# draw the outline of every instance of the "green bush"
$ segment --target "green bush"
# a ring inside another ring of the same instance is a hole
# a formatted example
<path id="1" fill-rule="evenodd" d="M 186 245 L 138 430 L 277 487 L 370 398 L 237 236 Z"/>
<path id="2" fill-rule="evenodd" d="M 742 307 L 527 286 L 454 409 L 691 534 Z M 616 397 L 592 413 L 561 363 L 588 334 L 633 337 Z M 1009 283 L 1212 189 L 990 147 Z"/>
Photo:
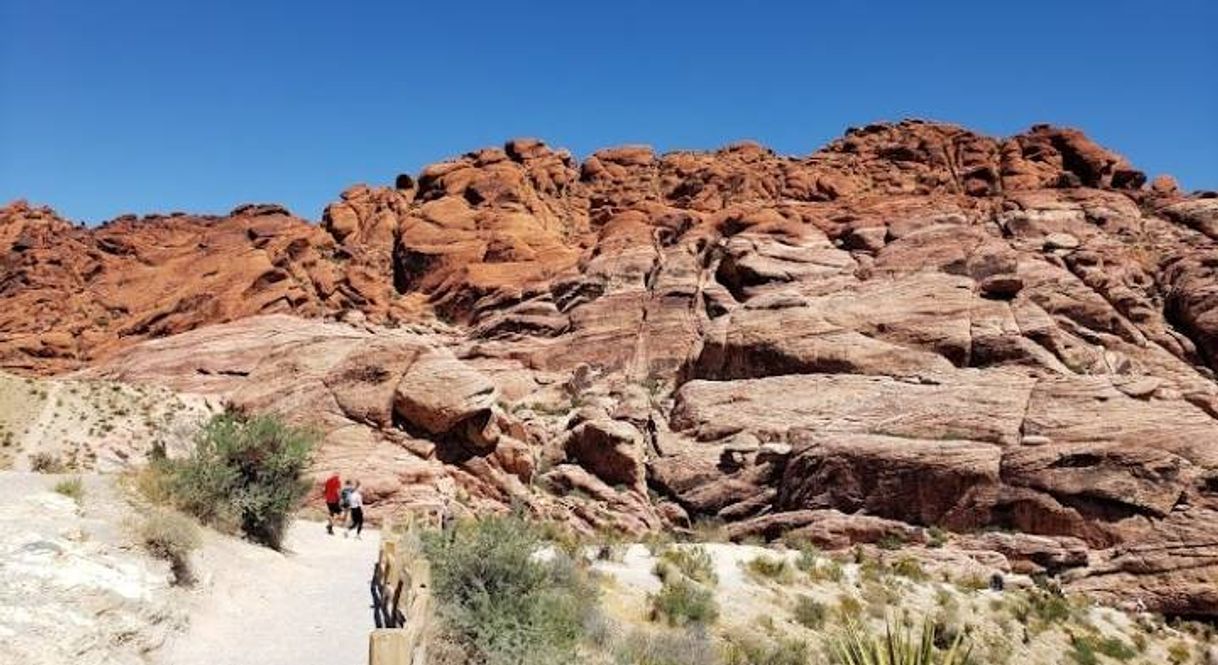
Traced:
<path id="1" fill-rule="evenodd" d="M 1167 649 L 1169 662 L 1173 665 L 1183 665 L 1189 662 L 1191 658 L 1191 653 L 1187 644 L 1182 641 L 1175 641 Z"/>
<path id="2" fill-rule="evenodd" d="M 915 637 L 912 630 L 887 625 L 884 633 L 876 635 L 852 621 L 830 645 L 833 663 L 837 665 L 966 665 L 970 663 L 971 646 L 967 643 L 964 633 L 960 633 L 945 649 L 937 649 L 934 643 L 935 629 L 929 622 L 923 623 L 919 636 Z"/>
<path id="3" fill-rule="evenodd" d="M 798 548 L 799 554 L 795 563 L 796 568 L 804 572 L 809 572 L 818 567 L 821 556 L 820 550 L 811 544 L 804 544 Z"/>
<path id="4" fill-rule="evenodd" d="M 201 545 L 201 537 L 198 527 L 190 518 L 171 510 L 157 509 L 150 513 L 139 526 L 139 538 L 146 549 L 154 556 L 167 560 L 170 564 L 175 584 L 188 585 L 194 582 L 189 560 L 190 553 Z"/>
<path id="5" fill-rule="evenodd" d="M 71 478 L 59 481 L 54 487 L 54 491 L 58 493 L 73 499 L 78 504 L 83 502 L 85 490 L 81 476 L 76 476 Z"/>
<path id="6" fill-rule="evenodd" d="M 907 557 L 903 557 L 893 565 L 892 572 L 897 575 L 902 576 L 915 581 L 924 581 L 929 578 L 920 563 L 915 559 Z"/>
<path id="7" fill-rule="evenodd" d="M 1051 593 L 1037 590 L 1029 593 L 1028 600 L 1031 613 L 1043 623 L 1047 625 L 1063 622 L 1069 619 L 1072 613 L 1069 603 L 1064 597 Z"/>
<path id="8" fill-rule="evenodd" d="M 490 516 L 477 521 L 460 522 L 449 532 L 427 534 L 423 548 L 431 565 L 433 593 L 438 602 L 437 612 L 445 631 L 480 663 L 495 665 L 573 662 L 578 644 L 597 605 L 597 592 L 582 569 L 560 552 L 547 562 L 535 556 L 545 545 L 538 532 L 519 516 Z"/>
<path id="9" fill-rule="evenodd" d="M 817 630 L 821 628 L 827 619 L 828 610 L 825 605 L 806 595 L 800 595 L 797 600 L 793 614 L 796 622 L 810 629 Z"/>
<path id="10" fill-rule="evenodd" d="M 687 577 L 695 581 L 709 585 L 717 584 L 717 579 L 712 558 L 704 547 L 698 546 L 689 546 L 683 547 L 673 546 L 663 551 L 659 558 L 661 562 L 670 564 Z"/>
<path id="11" fill-rule="evenodd" d="M 174 503 L 203 522 L 224 529 L 238 528 L 252 540 L 276 549 L 280 548 L 291 515 L 308 493 L 309 483 L 304 477 L 317 436 L 311 431 L 286 425 L 273 416 L 263 415 L 248 418 L 232 413 L 216 415 L 202 428 L 191 456 L 185 459 L 158 462 L 169 476 L 167 486 Z"/>
<path id="12" fill-rule="evenodd" d="M 1101 654 L 1120 661 L 1127 661 L 1138 655 L 1134 648 L 1118 638 L 1113 637 L 1103 638 L 1092 636 L 1074 636 L 1071 641 L 1072 650 L 1068 653 L 1074 661 L 1080 665 L 1095 665 L 1100 661 L 1095 654 Z"/>
<path id="13" fill-rule="evenodd" d="M 707 625 L 712 624 L 718 617 L 718 608 L 711 591 L 694 582 L 675 576 L 664 582 L 659 592 L 650 596 L 652 620 L 663 620 L 673 626 L 681 626 L 693 623 Z"/>
<path id="14" fill-rule="evenodd" d="M 889 550 L 899 550 L 906 546 L 907 541 L 903 536 L 896 534 L 887 534 L 879 539 L 876 544 L 880 549 Z"/>
<path id="15" fill-rule="evenodd" d="M 838 604 L 836 610 L 839 620 L 843 623 L 850 623 L 858 621 L 862 617 L 863 609 L 862 603 L 859 599 L 848 593 L 842 592 L 838 597 Z"/>
<path id="16" fill-rule="evenodd" d="M 754 558 L 747 562 L 746 567 L 749 572 L 757 576 L 774 580 L 783 583 L 789 582 L 793 576 L 791 564 L 784 558 L 773 557 L 762 555 Z"/>

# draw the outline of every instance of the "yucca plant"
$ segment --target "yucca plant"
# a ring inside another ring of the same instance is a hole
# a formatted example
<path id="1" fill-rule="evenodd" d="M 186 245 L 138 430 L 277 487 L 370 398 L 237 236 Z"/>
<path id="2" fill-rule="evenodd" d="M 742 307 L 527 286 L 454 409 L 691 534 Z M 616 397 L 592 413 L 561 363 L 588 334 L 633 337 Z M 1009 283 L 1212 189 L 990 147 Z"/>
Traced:
<path id="1" fill-rule="evenodd" d="M 969 665 L 971 648 L 965 641 L 964 632 L 959 633 L 946 650 L 937 650 L 934 644 L 935 628 L 930 622 L 923 623 L 919 640 L 915 638 L 912 628 L 894 629 L 891 624 L 887 624 L 883 635 L 873 635 L 865 628 L 850 621 L 840 637 L 831 644 L 831 651 L 836 665 Z"/>

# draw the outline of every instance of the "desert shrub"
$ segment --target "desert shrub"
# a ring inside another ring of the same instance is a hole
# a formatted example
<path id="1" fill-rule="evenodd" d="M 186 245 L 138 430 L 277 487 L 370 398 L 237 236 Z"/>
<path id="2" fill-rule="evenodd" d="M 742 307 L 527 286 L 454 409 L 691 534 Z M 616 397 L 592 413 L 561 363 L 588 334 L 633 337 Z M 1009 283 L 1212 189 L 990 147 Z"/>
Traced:
<path id="1" fill-rule="evenodd" d="M 695 581 L 713 586 L 717 581 L 713 560 L 705 548 L 700 546 L 684 547 L 677 547 L 673 546 L 663 551 L 660 555 L 660 562 L 670 564 L 683 575 Z"/>
<path id="2" fill-rule="evenodd" d="M 198 525 L 188 517 L 172 510 L 162 509 L 155 509 L 145 517 L 139 528 L 139 539 L 151 555 L 169 561 L 175 585 L 191 585 L 194 579 L 189 560 L 190 553 L 201 545 L 201 537 Z"/>
<path id="3" fill-rule="evenodd" d="M 781 639 L 773 641 L 742 634 L 734 634 L 727 637 L 723 649 L 723 660 L 726 665 L 805 665 L 810 662 L 811 650 L 804 641 L 792 639 Z"/>
<path id="4" fill-rule="evenodd" d="M 167 487 L 174 504 L 208 524 L 224 529 L 238 528 L 253 541 L 278 549 L 281 545 L 289 519 L 309 490 L 309 483 L 304 477 L 317 436 L 311 431 L 290 426 L 269 415 L 245 417 L 230 412 L 213 417 L 200 431 L 192 456 L 179 460 L 166 460 L 155 463 L 168 476 Z"/>
<path id="5" fill-rule="evenodd" d="M 970 663 L 971 647 L 963 633 L 959 634 L 952 643 L 942 650 L 934 645 L 934 627 L 929 623 L 923 623 L 918 635 L 910 628 L 893 627 L 890 623 L 882 634 L 874 634 L 852 621 L 830 644 L 830 651 L 836 665 L 965 665 Z"/>
<path id="6" fill-rule="evenodd" d="M 641 542 L 653 556 L 658 556 L 673 544 L 674 540 L 672 534 L 668 531 L 651 531 L 644 535 Z"/>
<path id="7" fill-rule="evenodd" d="M 1191 658 L 1191 652 L 1187 644 L 1182 641 L 1175 641 L 1167 649 L 1168 658 L 1171 665 L 1183 665 L 1190 662 Z"/>
<path id="8" fill-rule="evenodd" d="M 85 490 L 81 476 L 76 476 L 59 481 L 53 488 L 55 492 L 68 497 L 74 500 L 78 504 L 83 502 Z"/>
<path id="9" fill-rule="evenodd" d="M 664 582 L 659 592 L 650 596 L 651 615 L 653 620 L 663 620 L 671 626 L 682 626 L 690 624 L 711 625 L 718 617 L 718 608 L 711 590 L 689 580 L 673 576 Z"/>
<path id="10" fill-rule="evenodd" d="M 899 604 L 900 596 L 896 590 L 888 585 L 875 582 L 865 582 L 861 589 L 861 596 L 868 612 L 872 617 L 883 618 L 889 608 Z"/>
<path id="11" fill-rule="evenodd" d="M 817 568 L 821 560 L 821 553 L 819 549 L 809 544 L 804 544 L 798 547 L 799 555 L 795 561 L 795 565 L 798 570 L 805 572 L 809 572 Z"/>
<path id="12" fill-rule="evenodd" d="M 537 533 L 541 539 L 550 543 L 570 558 L 579 558 L 588 544 L 584 536 L 573 529 L 569 524 L 548 520 L 541 523 Z"/>
<path id="13" fill-rule="evenodd" d="M 1072 660 L 1079 665 L 1099 665 L 1099 659 L 1096 655 L 1091 641 L 1084 638 L 1074 637 L 1071 643 L 1071 649 L 1068 653 Z"/>
<path id="14" fill-rule="evenodd" d="M 827 559 L 817 563 L 813 566 L 807 569 L 807 573 L 809 580 L 815 582 L 827 580 L 834 582 L 841 582 L 844 578 L 845 572 L 842 566 L 837 560 Z"/>
<path id="15" fill-rule="evenodd" d="M 749 560 L 746 564 L 746 570 L 756 576 L 773 580 L 782 583 L 790 582 L 793 576 L 791 565 L 785 558 L 774 557 L 762 555 Z"/>
<path id="16" fill-rule="evenodd" d="M 895 534 L 887 534 L 879 539 L 876 543 L 877 547 L 884 550 L 898 550 L 904 548 L 908 541 L 902 536 Z"/>
<path id="17" fill-rule="evenodd" d="M 431 565 L 433 593 L 438 602 L 437 614 L 449 638 L 472 656 L 471 661 L 491 665 L 572 662 L 598 600 L 596 590 L 573 560 L 558 552 L 548 561 L 536 556 L 545 543 L 535 529 L 517 514 L 462 522 L 446 533 L 429 533 L 424 539 L 424 550 Z"/>
<path id="18" fill-rule="evenodd" d="M 957 586 L 963 590 L 974 591 L 984 590 L 989 588 L 989 581 L 978 573 L 972 573 L 956 581 Z"/>
<path id="19" fill-rule="evenodd" d="M 932 548 L 941 548 L 947 541 L 947 533 L 941 529 L 935 526 L 930 526 L 927 531 L 927 547 Z"/>
<path id="20" fill-rule="evenodd" d="M 891 571 L 886 563 L 880 559 L 864 557 L 859 561 L 858 570 L 860 580 L 866 582 L 879 583 L 884 581 L 889 575 Z"/>
<path id="21" fill-rule="evenodd" d="M 616 662 L 634 665 L 714 665 L 719 659 L 714 643 L 703 626 L 698 623 L 684 628 L 665 630 L 652 630 L 634 629 L 613 644 L 610 649 Z"/>
<path id="22" fill-rule="evenodd" d="M 815 630 L 820 629 L 827 619 L 828 609 L 824 604 L 806 595 L 801 595 L 797 599 L 793 613 L 793 617 L 796 622 L 808 628 Z"/>
<path id="23" fill-rule="evenodd" d="M 916 581 L 923 581 L 929 578 L 919 562 L 915 559 L 907 557 L 903 557 L 896 562 L 891 569 L 894 574 Z"/>
<path id="24" fill-rule="evenodd" d="M 1029 595 L 1029 603 L 1032 614 L 1045 624 L 1053 624 L 1063 622 L 1069 619 L 1071 615 L 1071 609 L 1069 603 L 1064 597 L 1044 592 L 1034 592 Z"/>
<path id="25" fill-rule="evenodd" d="M 857 622 L 862 615 L 863 609 L 862 603 L 853 595 L 846 593 L 841 593 L 838 598 L 838 604 L 836 610 L 839 620 L 844 623 Z"/>
<path id="26" fill-rule="evenodd" d="M 722 520 L 710 518 L 696 520 L 691 526 L 688 538 L 691 542 L 702 543 L 720 543 L 729 541 L 726 525 Z"/>
<path id="27" fill-rule="evenodd" d="M 29 457 L 29 462 L 31 470 L 38 473 L 45 473 L 50 474 L 66 472 L 66 467 L 63 461 L 56 456 L 49 453 L 40 452 L 34 454 Z"/>
<path id="28" fill-rule="evenodd" d="M 1101 654 L 1120 661 L 1127 661 L 1136 656 L 1138 651 L 1118 638 L 1112 637 L 1103 638 L 1092 636 L 1074 636 L 1071 640 L 1071 650 L 1068 655 L 1079 665 L 1094 665 L 1100 662 L 1096 654 Z"/>

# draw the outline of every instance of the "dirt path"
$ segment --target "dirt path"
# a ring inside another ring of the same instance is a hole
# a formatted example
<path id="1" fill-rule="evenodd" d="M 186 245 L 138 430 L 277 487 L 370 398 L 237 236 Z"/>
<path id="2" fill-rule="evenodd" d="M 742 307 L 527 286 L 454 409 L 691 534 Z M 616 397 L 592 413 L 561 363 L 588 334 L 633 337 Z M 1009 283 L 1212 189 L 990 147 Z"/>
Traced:
<path id="1" fill-rule="evenodd" d="M 162 665 L 357 665 L 366 664 L 368 636 L 373 624 L 369 592 L 370 574 L 378 553 L 380 533 L 366 530 L 361 540 L 326 535 L 320 522 L 297 521 L 288 534 L 286 555 L 229 539 L 209 540 L 200 554 L 198 567 L 203 578 L 188 630 L 174 638 L 152 660 Z"/>

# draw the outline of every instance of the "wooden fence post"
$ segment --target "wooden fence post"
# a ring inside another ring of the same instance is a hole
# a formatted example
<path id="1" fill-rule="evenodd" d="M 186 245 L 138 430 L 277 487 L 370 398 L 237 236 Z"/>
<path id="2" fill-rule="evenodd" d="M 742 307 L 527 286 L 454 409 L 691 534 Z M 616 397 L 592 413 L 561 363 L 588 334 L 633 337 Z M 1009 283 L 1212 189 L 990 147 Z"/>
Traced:
<path id="1" fill-rule="evenodd" d="M 405 631 L 394 629 L 375 629 L 371 635 L 369 650 L 369 665 L 411 665 L 412 655 L 409 637 Z"/>

